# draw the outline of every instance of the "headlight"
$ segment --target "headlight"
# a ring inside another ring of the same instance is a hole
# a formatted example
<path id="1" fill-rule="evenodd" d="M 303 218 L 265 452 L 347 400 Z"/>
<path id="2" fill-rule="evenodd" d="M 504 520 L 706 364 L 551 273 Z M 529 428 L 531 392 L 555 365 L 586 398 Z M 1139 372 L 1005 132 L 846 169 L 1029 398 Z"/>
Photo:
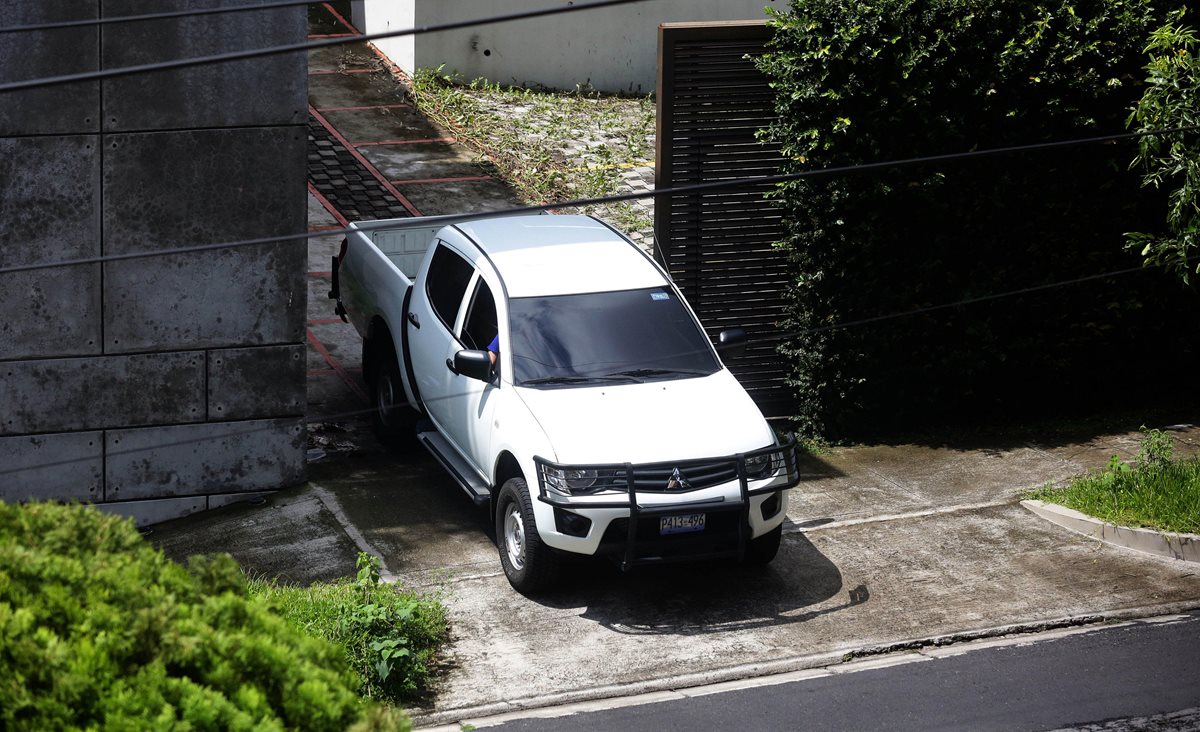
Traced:
<path id="1" fill-rule="evenodd" d="M 597 475 L 596 470 L 571 468 L 557 468 L 543 465 L 542 469 L 546 488 L 563 495 L 578 495 L 587 494 L 597 481 Z"/>
<path id="2" fill-rule="evenodd" d="M 747 477 L 751 479 L 761 479 L 771 476 L 773 465 L 772 453 L 756 455 L 745 457 L 745 469 Z"/>
<path id="3" fill-rule="evenodd" d="M 596 471 L 585 469 L 568 469 L 564 471 L 566 484 L 571 491 L 581 491 L 591 487 L 595 484 L 597 477 Z"/>

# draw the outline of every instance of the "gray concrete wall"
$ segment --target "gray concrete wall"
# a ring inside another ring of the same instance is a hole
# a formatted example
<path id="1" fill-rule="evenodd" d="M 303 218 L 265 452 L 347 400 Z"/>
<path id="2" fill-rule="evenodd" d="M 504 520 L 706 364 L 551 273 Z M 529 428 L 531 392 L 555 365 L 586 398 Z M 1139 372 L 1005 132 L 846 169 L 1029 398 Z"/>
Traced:
<path id="1" fill-rule="evenodd" d="M 73 499 L 90 501 L 146 521 L 170 518 L 304 480 L 305 365 L 303 355 L 305 246 L 296 242 L 0 275 L 0 500 Z M 162 249 L 299 232 L 306 226 L 306 57 L 297 54 L 0 94 L 0 267 Z M 303 41 L 307 33 L 304 7 L 0 35 L 0 83 Z M 4 26 L 258 3 L 254 0 L 0 0 Z"/>

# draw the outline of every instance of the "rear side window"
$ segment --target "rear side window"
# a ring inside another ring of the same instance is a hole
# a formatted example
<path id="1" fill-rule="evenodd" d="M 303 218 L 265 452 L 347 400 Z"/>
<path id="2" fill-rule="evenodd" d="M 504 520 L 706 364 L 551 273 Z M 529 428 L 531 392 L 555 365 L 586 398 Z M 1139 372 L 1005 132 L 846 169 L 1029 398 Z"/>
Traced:
<path id="1" fill-rule="evenodd" d="M 440 242 L 432 258 L 426 280 L 426 290 L 432 309 L 448 330 L 452 330 L 457 313 L 473 273 L 473 267 L 466 260 Z"/>

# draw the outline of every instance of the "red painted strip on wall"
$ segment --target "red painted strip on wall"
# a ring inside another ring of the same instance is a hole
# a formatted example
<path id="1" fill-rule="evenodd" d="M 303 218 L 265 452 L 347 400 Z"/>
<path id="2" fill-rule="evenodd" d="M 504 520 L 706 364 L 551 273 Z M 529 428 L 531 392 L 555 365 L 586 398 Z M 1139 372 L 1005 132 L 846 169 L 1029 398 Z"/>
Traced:
<path id="1" fill-rule="evenodd" d="M 330 3 L 327 2 L 322 4 L 326 10 L 340 23 L 349 30 L 352 34 L 359 35 L 362 33 L 350 23 L 340 14 L 333 7 Z"/>
<path id="2" fill-rule="evenodd" d="M 456 142 L 456 138 L 452 137 L 445 137 L 441 138 L 416 139 L 406 140 L 365 141 L 353 143 L 353 147 L 383 146 L 394 145 L 402 145 L 422 143 L 452 143 Z"/>
<path id="3" fill-rule="evenodd" d="M 328 271 L 311 271 L 306 273 L 308 277 L 331 277 L 332 272 Z"/>
<path id="4" fill-rule="evenodd" d="M 323 113 L 339 111 L 360 111 L 380 109 L 407 108 L 412 106 L 407 103 L 396 103 L 394 104 L 364 105 L 358 106 L 339 106 L 318 108 L 318 111 Z"/>
<path id="5" fill-rule="evenodd" d="M 323 207 L 344 227 L 349 226 L 349 221 L 322 195 L 310 180 L 307 185 L 310 194 L 314 196 Z"/>
<path id="6" fill-rule="evenodd" d="M 308 76 L 343 74 L 353 74 L 374 73 L 376 69 L 365 68 L 367 69 L 350 69 L 328 70 L 308 70 Z"/>
<path id="7" fill-rule="evenodd" d="M 494 176 L 482 175 L 480 176 L 472 176 L 452 177 L 421 179 L 395 180 L 391 181 L 395 185 L 401 185 L 431 183 L 442 183 L 468 181 L 492 180 Z"/>
<path id="8" fill-rule="evenodd" d="M 334 231 L 340 231 L 343 227 L 339 225 L 311 225 L 307 228 L 309 232 Z"/>
<path id="9" fill-rule="evenodd" d="M 349 152 L 370 172 L 372 176 L 408 210 L 413 216 L 422 216 L 421 212 L 386 179 L 355 147 L 348 142 L 346 138 L 329 123 L 327 119 L 309 104 L 309 112 L 327 131 L 346 147 Z"/>
<path id="10" fill-rule="evenodd" d="M 362 388 L 352 376 L 330 352 L 311 330 L 306 330 L 307 339 L 312 348 L 320 355 L 356 395 L 365 403 L 369 404 L 369 400 Z"/>

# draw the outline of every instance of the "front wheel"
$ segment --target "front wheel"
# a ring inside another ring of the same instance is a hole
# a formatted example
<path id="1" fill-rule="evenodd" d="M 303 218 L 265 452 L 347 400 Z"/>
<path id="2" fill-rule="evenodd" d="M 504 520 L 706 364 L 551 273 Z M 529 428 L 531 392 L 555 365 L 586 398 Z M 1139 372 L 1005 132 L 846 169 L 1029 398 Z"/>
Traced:
<path id="1" fill-rule="evenodd" d="M 781 541 L 783 523 L 761 536 L 750 540 L 744 556 L 744 562 L 749 565 L 756 566 L 762 566 L 770 563 L 776 557 Z"/>
<path id="2" fill-rule="evenodd" d="M 513 588 L 523 594 L 529 595 L 550 586 L 557 578 L 561 558 L 542 542 L 536 526 L 531 500 L 525 480 L 521 478 L 513 478 L 504 483 L 497 498 L 496 509 L 496 536 L 501 563 L 506 576 Z"/>

